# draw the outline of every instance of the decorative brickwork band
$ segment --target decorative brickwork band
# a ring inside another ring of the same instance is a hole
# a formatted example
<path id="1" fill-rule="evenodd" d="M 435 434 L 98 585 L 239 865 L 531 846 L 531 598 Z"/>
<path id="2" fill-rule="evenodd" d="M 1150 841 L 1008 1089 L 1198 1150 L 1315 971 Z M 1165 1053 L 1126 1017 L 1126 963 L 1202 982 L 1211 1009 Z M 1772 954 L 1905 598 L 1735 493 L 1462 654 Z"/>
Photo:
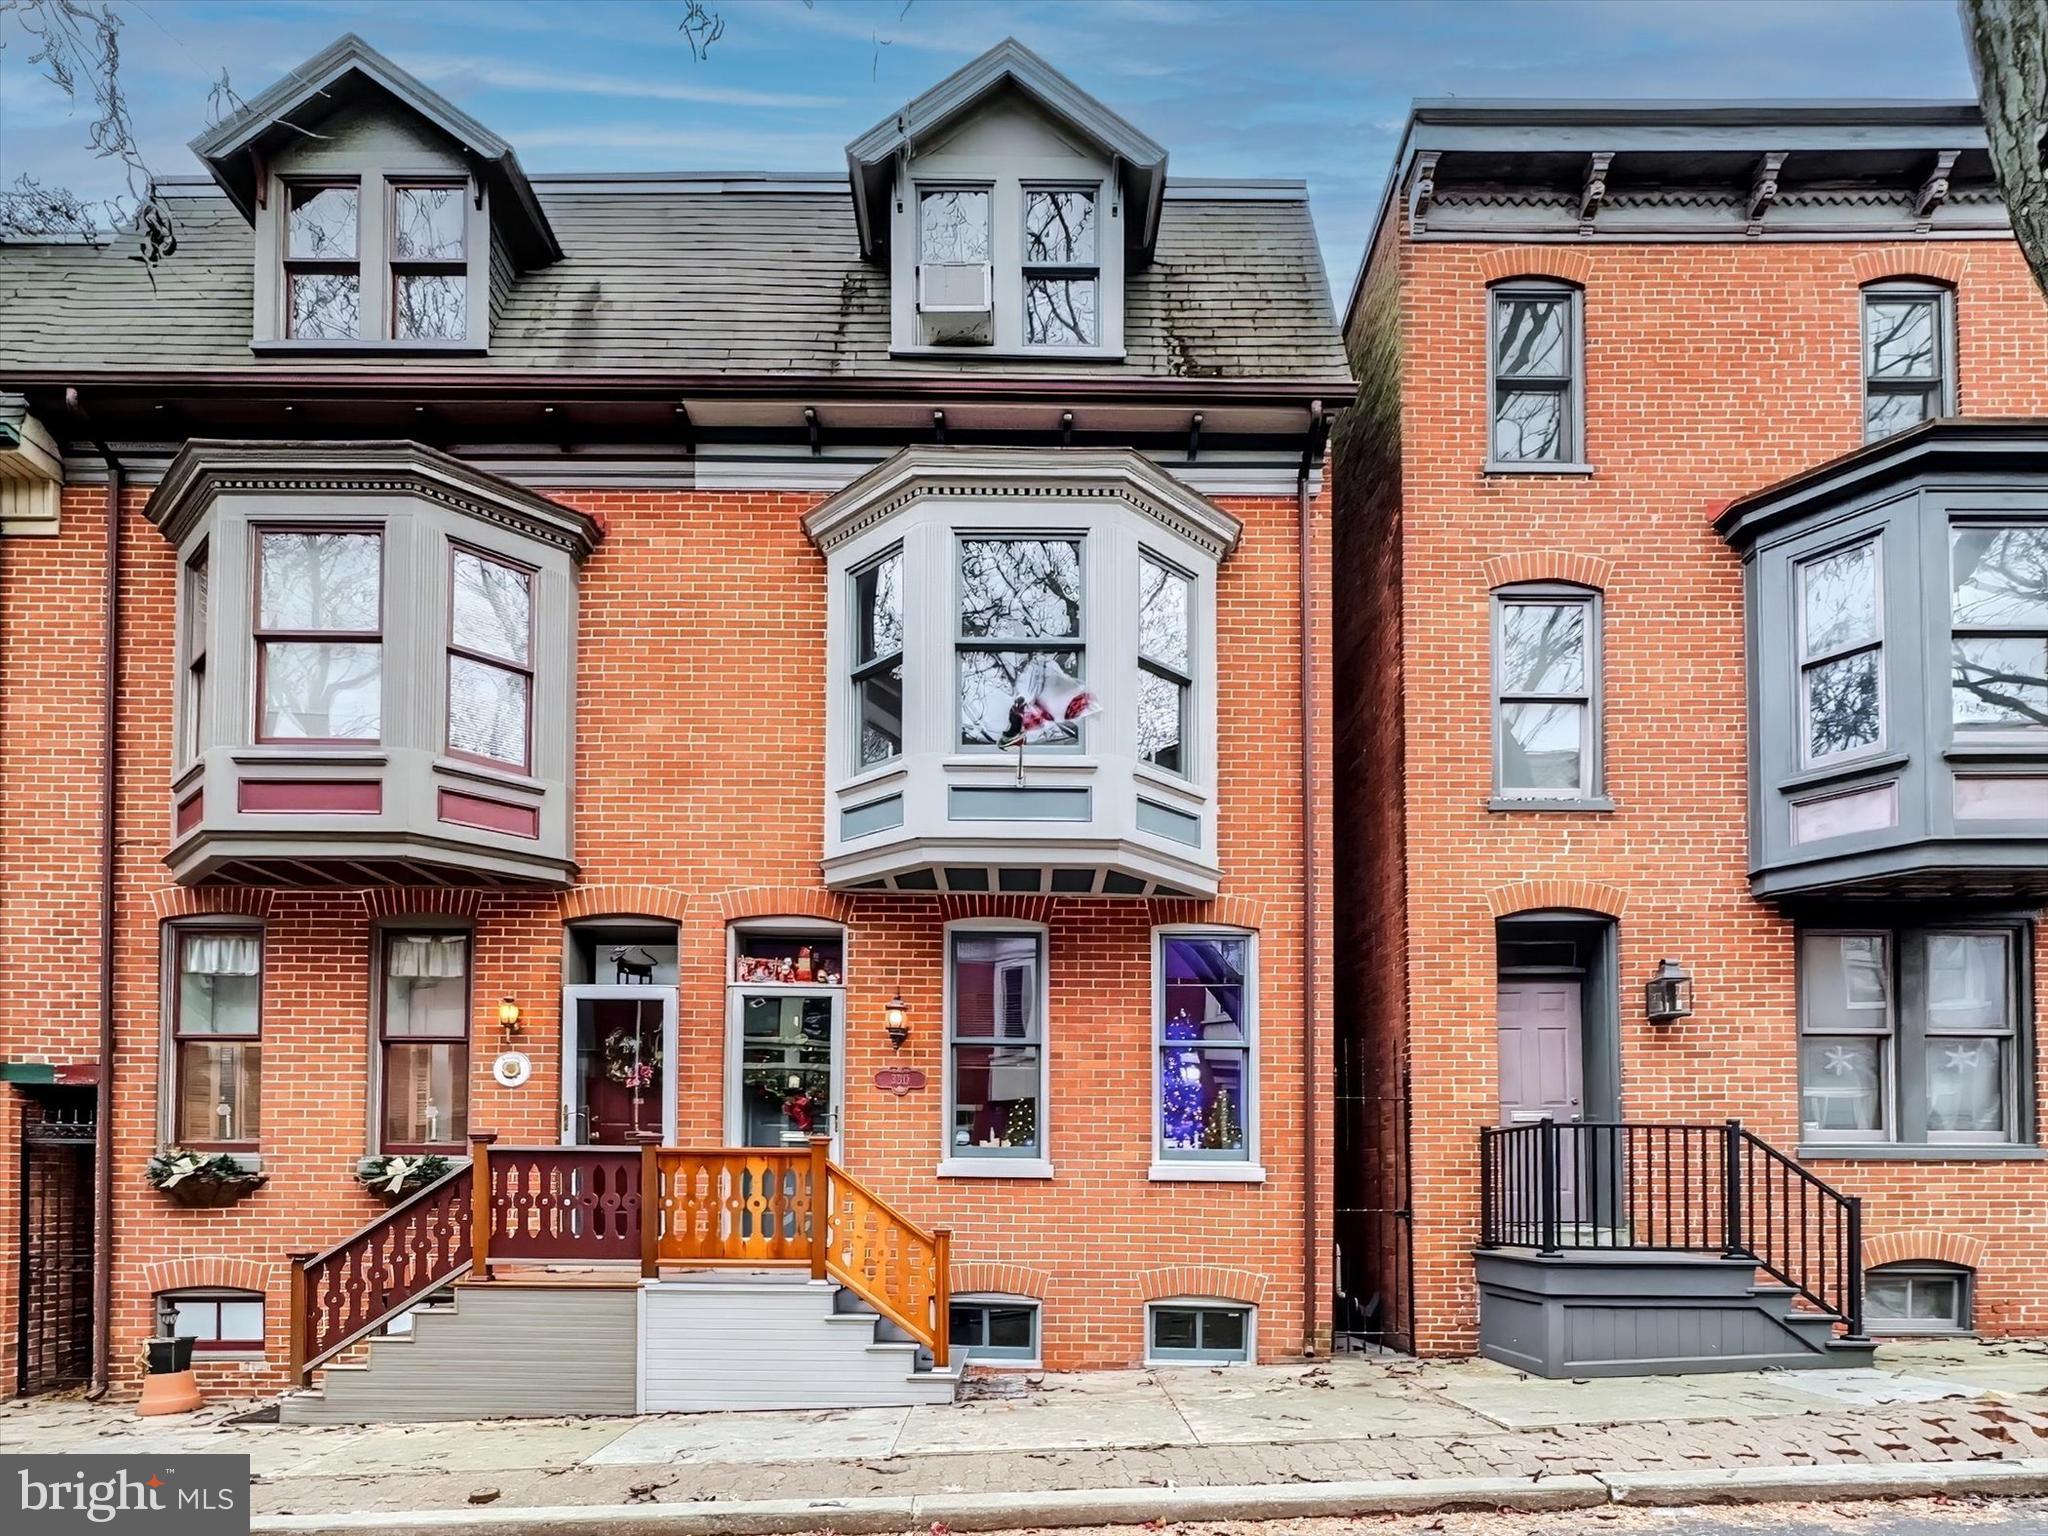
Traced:
<path id="1" fill-rule="evenodd" d="M 568 891 L 561 897 L 560 916 L 564 922 L 595 917 L 640 916 L 662 918 L 679 922 L 684 919 L 688 898 L 683 892 L 662 886 L 635 884 L 587 884 Z"/>
<path id="2" fill-rule="evenodd" d="M 1901 1262 L 1932 1261 L 1956 1265 L 1975 1270 L 1982 1266 L 1988 1246 L 1981 1239 L 1955 1233 L 1924 1229 L 1897 1232 L 1866 1239 L 1863 1245 L 1865 1268 Z"/>
<path id="3" fill-rule="evenodd" d="M 1524 583 L 1561 582 L 1604 591 L 1612 576 L 1611 562 L 1599 556 L 1552 550 L 1532 550 L 1495 556 L 1485 561 L 1483 569 L 1488 590 Z"/>
<path id="4" fill-rule="evenodd" d="M 278 1277 L 270 1266 L 253 1259 L 206 1255 L 151 1262 L 141 1267 L 143 1283 L 150 1294 L 193 1289 L 229 1289 L 263 1293 L 269 1290 L 273 1279 Z"/>
<path id="5" fill-rule="evenodd" d="M 1211 901 L 1184 899 L 1153 899 L 1151 908 L 1155 924 L 1213 924 L 1256 931 L 1264 927 L 1265 913 L 1263 901 L 1241 896 L 1223 896 Z"/>
<path id="6" fill-rule="evenodd" d="M 262 918 L 269 917 L 277 893 L 270 888 L 225 886 L 211 887 L 166 886 L 152 891 L 149 896 L 150 910 L 158 922 L 199 915 L 229 914 Z"/>
<path id="7" fill-rule="evenodd" d="M 1591 262 L 1585 253 L 1569 249 L 1538 246 L 1515 246 L 1488 251 L 1479 259 L 1479 269 L 1482 279 L 1488 286 L 1507 279 L 1529 277 L 1546 277 L 1585 287 L 1591 272 Z"/>
<path id="8" fill-rule="evenodd" d="M 1859 286 L 1878 281 L 1924 279 L 1955 286 L 1959 284 L 1968 270 L 1967 259 L 1955 251 L 1912 246 L 1892 246 L 1865 250 L 1852 261 L 1851 270 Z"/>
<path id="9" fill-rule="evenodd" d="M 1516 882 L 1489 892 L 1487 899 L 1490 912 L 1496 918 L 1529 911 L 1554 910 L 1585 911 L 1618 918 L 1625 909 L 1628 894 L 1619 887 L 1592 880 L 1560 877 Z"/>
<path id="10" fill-rule="evenodd" d="M 1246 1270 L 1207 1265 L 1176 1265 L 1137 1273 L 1134 1277 L 1144 1301 L 1156 1301 L 1180 1297 L 1210 1297 L 1256 1305 L 1262 1302 L 1268 1284 L 1266 1276 Z"/>
<path id="11" fill-rule="evenodd" d="M 984 1294 L 1013 1295 L 1043 1300 L 1050 1286 L 1050 1276 L 1045 1272 L 1015 1264 L 976 1262 L 953 1264 L 950 1268 L 951 1280 L 950 1289 L 953 1296 Z"/>

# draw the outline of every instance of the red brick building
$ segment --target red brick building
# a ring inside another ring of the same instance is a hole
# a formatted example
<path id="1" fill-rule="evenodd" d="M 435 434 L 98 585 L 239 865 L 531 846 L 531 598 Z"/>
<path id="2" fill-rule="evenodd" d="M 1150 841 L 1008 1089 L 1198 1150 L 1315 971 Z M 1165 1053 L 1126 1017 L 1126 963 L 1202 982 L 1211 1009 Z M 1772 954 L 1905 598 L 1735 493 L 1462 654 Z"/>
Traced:
<path id="1" fill-rule="evenodd" d="M 1361 403 L 1337 428 L 1335 783 L 1340 877 L 1339 1327 L 1379 1330 L 1424 1354 L 1488 1353 L 1565 1374 L 1831 1356 L 1853 1325 L 1849 1296 L 1860 1256 L 1866 1329 L 2048 1333 L 2048 1193 L 2035 987 L 2038 907 L 2048 890 L 2048 583 L 2048 309 L 2010 238 L 1973 106 L 1422 102 L 1414 109 L 1345 325 Z"/>
<path id="2" fill-rule="evenodd" d="M 846 176 L 526 177 L 512 147 L 357 40 L 346 38 L 193 145 L 208 174 L 171 187 L 180 250 L 150 278 L 119 246 L 10 245 L 0 355 L 7 527 L 0 554 L 0 1184 L 27 1216 L 0 1229 L 0 1381 L 30 1389 L 88 1375 L 133 1390 L 139 1341 L 166 1328 L 195 1336 L 204 1385 L 268 1390 L 454 1284 L 460 1320 L 416 1315 L 420 1354 L 498 1322 L 479 1347 L 528 1383 L 486 1402 L 450 1386 L 375 1405 L 405 1367 L 379 1344 L 332 1415 L 694 1405 L 744 1379 L 811 1401 L 876 1401 L 870 1380 L 792 1363 L 765 1308 L 818 1272 L 919 1396 L 963 1357 L 1066 1368 L 1295 1355 L 1328 1347 L 1331 1276 L 1331 869 L 1310 853 L 1328 835 L 1329 531 L 1322 434 L 1352 393 L 1301 184 L 1169 181 L 1165 150 L 1014 43 L 975 61 L 850 146 Z M 646 1350 L 701 1363 L 634 1396 L 635 1292 Z M 179 1172 L 182 1153 L 232 1159 L 241 1181 Z M 757 1276 L 706 1307 L 705 1265 Z"/>

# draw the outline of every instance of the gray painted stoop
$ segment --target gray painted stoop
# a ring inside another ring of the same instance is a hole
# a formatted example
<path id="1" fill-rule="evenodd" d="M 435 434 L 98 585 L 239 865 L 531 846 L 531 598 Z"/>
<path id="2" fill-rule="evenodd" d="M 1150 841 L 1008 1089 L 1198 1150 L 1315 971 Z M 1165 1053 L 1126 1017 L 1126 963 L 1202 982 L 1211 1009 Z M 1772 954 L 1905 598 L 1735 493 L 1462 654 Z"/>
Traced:
<path id="1" fill-rule="evenodd" d="M 377 1336 L 317 1372 L 315 1387 L 283 1396 L 279 1415 L 284 1423 L 362 1423 L 780 1408 L 839 1408 L 950 1403 L 957 1393 L 960 1369 L 933 1370 L 930 1353 L 839 1285 L 790 1270 L 690 1272 L 647 1282 L 556 1284 L 506 1279 L 461 1284 L 413 1310 L 410 1332 Z"/>
<path id="2" fill-rule="evenodd" d="M 1840 1339 L 1838 1317 L 1795 1306 L 1796 1292 L 1785 1286 L 1761 1282 L 1755 1261 L 1706 1254 L 1570 1251 L 1546 1256 L 1532 1249 L 1500 1248 L 1475 1254 L 1481 1302 L 1481 1352 L 1489 1358 L 1547 1378 L 1871 1366 L 1874 1345 Z"/>

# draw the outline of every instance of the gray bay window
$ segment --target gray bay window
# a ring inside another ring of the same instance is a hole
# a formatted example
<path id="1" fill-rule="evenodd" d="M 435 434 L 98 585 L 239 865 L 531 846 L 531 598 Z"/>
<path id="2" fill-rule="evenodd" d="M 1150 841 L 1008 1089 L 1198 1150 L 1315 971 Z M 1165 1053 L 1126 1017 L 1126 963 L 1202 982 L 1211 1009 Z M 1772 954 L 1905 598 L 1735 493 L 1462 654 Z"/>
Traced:
<path id="1" fill-rule="evenodd" d="M 856 768 L 868 769 L 900 756 L 903 750 L 903 661 L 904 627 L 902 580 L 903 556 L 899 545 L 854 572 L 852 675 L 857 699 Z"/>
<path id="2" fill-rule="evenodd" d="M 1024 724 L 1027 703 L 1065 680 L 1082 677 L 1083 635 L 1082 541 L 1075 539 L 965 537 L 959 541 L 959 743 L 964 747 L 992 747 L 1013 741 Z M 1056 721 L 1043 744 L 1049 746 L 1074 745 L 1080 740 L 1080 725 Z"/>
<path id="3" fill-rule="evenodd" d="M 382 649 L 383 535 L 379 527 L 341 531 L 259 528 L 255 534 L 257 581 L 255 630 L 261 741 L 300 740 L 311 742 L 378 742 L 381 734 L 383 677 Z"/>
<path id="4" fill-rule="evenodd" d="M 1500 588 L 1494 600 L 1495 752 L 1497 796 L 1505 802 L 1570 806 L 1602 803 L 1599 594 L 1586 589 L 1553 585 Z"/>
<path id="5" fill-rule="evenodd" d="M 1956 414 L 1951 293 L 1943 288 L 1925 283 L 1886 282 L 1863 289 L 1864 440 L 1876 441 L 1939 416 Z"/>
<path id="6" fill-rule="evenodd" d="M 1536 280 L 1513 280 L 1490 289 L 1489 382 L 1491 400 L 1489 469 L 1583 468 L 1582 327 L 1582 292 L 1569 284 Z"/>
<path id="7" fill-rule="evenodd" d="M 1167 771 L 1184 775 L 1189 771 L 1188 736 L 1192 687 L 1191 579 L 1147 554 L 1140 555 L 1139 633 L 1138 749 L 1141 759 Z"/>
<path id="8" fill-rule="evenodd" d="M 1882 641 L 1877 540 L 1865 539 L 1799 563 L 1798 598 L 1802 739 L 1806 762 L 1813 764 L 1876 749 L 1882 742 Z"/>
<path id="9" fill-rule="evenodd" d="M 2031 523 L 1972 522 L 1955 524 L 1950 531 L 1950 578 L 1953 655 L 1951 686 L 1952 720 L 1956 733 L 1982 739 L 2040 740 L 2048 730 L 2048 519 Z"/>

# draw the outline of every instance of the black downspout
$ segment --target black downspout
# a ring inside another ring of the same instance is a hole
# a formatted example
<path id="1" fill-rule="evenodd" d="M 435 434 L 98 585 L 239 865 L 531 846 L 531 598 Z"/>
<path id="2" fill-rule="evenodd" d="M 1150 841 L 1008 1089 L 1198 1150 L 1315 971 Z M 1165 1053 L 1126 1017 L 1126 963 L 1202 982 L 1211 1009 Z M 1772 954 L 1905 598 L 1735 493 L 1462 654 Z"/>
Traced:
<path id="1" fill-rule="evenodd" d="M 92 1374 L 88 1397 L 101 1398 L 110 1386 L 113 1213 L 113 1118 L 115 955 L 118 664 L 121 632 L 120 599 L 123 467 L 91 421 L 75 388 L 66 388 L 66 405 L 85 426 L 88 438 L 105 464 L 107 473 L 103 639 L 102 767 L 100 789 L 100 851 L 98 999 L 98 1062 L 96 1098 L 94 1229 L 92 1297 L 94 1322 Z"/>
<path id="2" fill-rule="evenodd" d="M 1322 1016 L 1317 1005 L 1319 912 L 1316 881 L 1317 818 L 1315 812 L 1316 793 L 1312 515 L 1310 481 L 1326 423 L 1321 400 L 1310 404 L 1308 432 L 1297 477 L 1299 569 L 1299 649 L 1301 736 L 1300 787 L 1302 806 L 1301 876 L 1303 881 L 1302 972 L 1302 1095 L 1304 1179 L 1302 1249 L 1303 1285 L 1303 1357 L 1314 1358 L 1317 1352 L 1318 1300 L 1318 1214 L 1319 1200 L 1317 1115 L 1319 1110 L 1317 1033 Z"/>

